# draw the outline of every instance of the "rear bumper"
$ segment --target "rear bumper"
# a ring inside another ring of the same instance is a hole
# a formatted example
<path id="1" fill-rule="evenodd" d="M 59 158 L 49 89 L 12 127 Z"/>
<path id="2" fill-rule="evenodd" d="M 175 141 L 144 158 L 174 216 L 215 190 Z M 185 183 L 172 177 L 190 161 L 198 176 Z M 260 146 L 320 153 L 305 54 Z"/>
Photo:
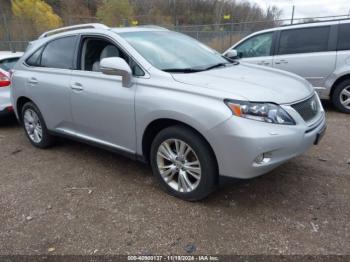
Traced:
<path id="1" fill-rule="evenodd" d="M 7 107 L 0 111 L 0 117 L 3 117 L 14 114 L 13 108 L 14 107 L 11 106 Z"/>
<path id="2" fill-rule="evenodd" d="M 5 89 L 0 90 L 0 116 L 8 115 L 9 114 L 13 113 L 13 108 L 11 103 L 10 94 L 10 90 L 7 88 L 3 88 Z"/>
<path id="3" fill-rule="evenodd" d="M 256 177 L 271 171 L 278 166 L 291 159 L 303 153 L 318 142 L 322 138 L 322 134 L 326 127 L 326 121 L 324 112 L 322 110 L 316 123 L 311 127 L 301 121 L 294 126 L 289 126 L 277 125 L 249 120 L 233 116 L 228 120 L 210 131 L 211 143 L 218 161 L 220 175 L 234 178 L 247 179 Z M 257 163 L 256 158 L 264 154 L 264 161 Z"/>

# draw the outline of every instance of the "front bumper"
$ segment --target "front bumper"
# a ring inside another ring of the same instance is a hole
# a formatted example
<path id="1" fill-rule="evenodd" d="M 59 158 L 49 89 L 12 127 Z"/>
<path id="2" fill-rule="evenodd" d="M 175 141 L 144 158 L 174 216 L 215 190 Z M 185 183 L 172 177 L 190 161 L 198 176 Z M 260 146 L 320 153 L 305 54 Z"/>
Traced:
<path id="1" fill-rule="evenodd" d="M 259 176 L 268 172 L 287 161 L 303 153 L 315 144 L 321 139 L 326 127 L 326 123 L 325 114 L 321 105 L 322 109 L 311 124 L 305 123 L 298 113 L 288 106 L 284 109 L 296 120 L 297 124 L 293 126 L 288 126 L 265 123 L 237 117 L 233 116 L 225 122 L 209 131 L 210 142 L 217 158 L 220 175 L 236 178 L 246 179 Z M 268 156 L 267 161 L 262 161 L 262 163 L 256 163 L 256 158 L 262 154 Z"/>

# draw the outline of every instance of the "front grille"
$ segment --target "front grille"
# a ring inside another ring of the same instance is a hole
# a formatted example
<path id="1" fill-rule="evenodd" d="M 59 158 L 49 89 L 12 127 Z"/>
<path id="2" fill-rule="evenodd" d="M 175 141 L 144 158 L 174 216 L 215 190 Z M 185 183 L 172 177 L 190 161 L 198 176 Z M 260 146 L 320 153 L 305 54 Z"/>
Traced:
<path id="1" fill-rule="evenodd" d="M 309 122 L 311 120 L 318 114 L 319 110 L 319 104 L 317 99 L 315 95 L 314 96 L 306 100 L 293 105 L 292 106 L 301 116 L 304 120 L 305 122 Z"/>

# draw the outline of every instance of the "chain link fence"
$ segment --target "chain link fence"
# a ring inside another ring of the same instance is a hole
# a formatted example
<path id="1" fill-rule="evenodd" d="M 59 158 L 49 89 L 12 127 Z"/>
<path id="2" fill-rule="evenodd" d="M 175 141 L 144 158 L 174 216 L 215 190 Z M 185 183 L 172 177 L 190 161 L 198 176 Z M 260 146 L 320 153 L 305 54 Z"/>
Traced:
<path id="1" fill-rule="evenodd" d="M 285 19 L 270 21 L 254 21 L 231 23 L 218 24 L 206 25 L 185 25 L 172 28 L 177 31 L 188 35 L 208 45 L 221 52 L 225 51 L 234 44 L 246 36 L 252 33 L 262 30 L 281 26 L 285 25 L 305 23 L 319 22 L 323 21 L 345 19 L 350 18 L 349 15 L 341 15 L 337 16 L 332 16 L 314 17 L 291 19 Z"/>
<path id="2" fill-rule="evenodd" d="M 254 32 L 265 29 L 292 23 L 291 19 L 282 19 L 284 20 L 264 21 L 259 21 L 237 22 L 218 24 L 196 25 L 164 26 L 168 28 L 185 34 L 195 38 L 221 52 L 225 50 L 244 37 Z M 29 41 L 37 38 L 42 32 L 37 32 L 27 24 L 13 19 L 9 19 L 4 15 L 0 16 L 1 21 L 0 28 L 0 50 L 24 51 Z M 349 18 L 348 15 L 342 15 L 338 16 L 312 17 L 294 19 L 292 24 L 329 20 L 333 20 Z M 90 23 L 95 23 L 100 21 L 95 17 L 69 17 L 66 21 L 65 26 L 77 24 Z"/>
<path id="3" fill-rule="evenodd" d="M 238 41 L 244 37 L 254 32 L 261 30 L 278 26 L 282 24 L 282 21 L 253 21 L 251 22 L 229 23 L 220 24 L 204 25 L 188 25 L 175 27 L 174 30 L 183 33 L 192 37 L 206 44 L 219 51 L 223 51 L 230 47 L 234 43 Z"/>

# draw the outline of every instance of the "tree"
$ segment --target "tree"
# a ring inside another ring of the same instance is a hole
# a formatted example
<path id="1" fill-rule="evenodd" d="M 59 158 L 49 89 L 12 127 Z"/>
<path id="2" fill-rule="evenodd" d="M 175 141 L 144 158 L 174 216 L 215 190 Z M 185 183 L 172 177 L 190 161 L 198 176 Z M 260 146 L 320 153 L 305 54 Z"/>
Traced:
<path id="1" fill-rule="evenodd" d="M 67 0 L 61 0 L 61 16 L 63 20 L 66 25 L 79 24 L 92 22 L 96 22 L 95 21 L 91 21 L 91 13 L 86 4 L 86 0 L 73 0 L 75 1 Z"/>
<path id="2" fill-rule="evenodd" d="M 20 20 L 21 24 L 27 27 L 31 27 L 33 33 L 37 34 L 47 30 L 59 27 L 62 25 L 62 20 L 58 15 L 54 13 L 52 7 L 42 0 L 11 0 L 12 8 L 12 12 L 15 17 Z"/>
<path id="3" fill-rule="evenodd" d="M 124 25 L 129 23 L 134 13 L 133 7 L 131 5 L 129 1 L 130 0 L 103 0 L 102 4 L 98 7 L 96 15 L 102 22 L 108 25 L 113 26 L 118 26 L 122 24 Z"/>

